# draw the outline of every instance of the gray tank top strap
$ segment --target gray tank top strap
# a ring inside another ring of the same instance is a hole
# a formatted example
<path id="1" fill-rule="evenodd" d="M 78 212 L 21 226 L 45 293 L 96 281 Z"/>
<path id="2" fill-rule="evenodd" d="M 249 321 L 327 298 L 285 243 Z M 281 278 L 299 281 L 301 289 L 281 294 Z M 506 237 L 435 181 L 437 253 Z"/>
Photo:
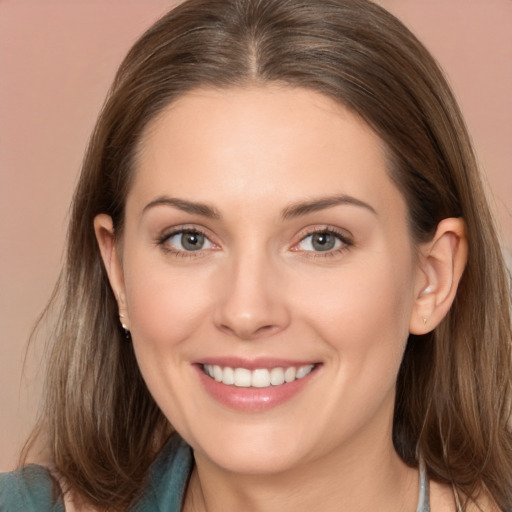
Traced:
<path id="1" fill-rule="evenodd" d="M 419 494 L 418 503 L 417 507 L 416 512 L 430 512 L 429 487 L 429 482 L 423 457 L 419 456 Z"/>

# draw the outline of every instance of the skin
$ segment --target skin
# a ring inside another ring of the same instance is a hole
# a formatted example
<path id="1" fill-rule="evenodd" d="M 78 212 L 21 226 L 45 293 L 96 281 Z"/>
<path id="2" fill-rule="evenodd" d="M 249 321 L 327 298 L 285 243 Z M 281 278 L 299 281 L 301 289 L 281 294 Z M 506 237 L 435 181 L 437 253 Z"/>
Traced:
<path id="1" fill-rule="evenodd" d="M 196 462 L 184 510 L 304 511 L 308 510 L 415 511 L 418 493 L 417 471 L 405 466 L 394 451 L 391 438 L 396 377 L 409 332 L 421 334 L 434 328 L 446 314 L 453 300 L 466 258 L 464 226 L 460 219 L 444 219 L 432 241 L 417 248 L 409 238 L 406 201 L 388 176 L 385 146 L 368 125 L 348 110 L 314 91 L 267 86 L 238 89 L 193 91 L 173 103 L 148 126 L 142 138 L 133 184 L 127 197 L 125 226 L 121 239 L 115 240 L 111 219 L 105 214 L 95 218 L 95 228 L 102 254 L 124 323 L 130 328 L 138 363 L 152 395 L 175 428 L 193 448 Z M 315 362 L 317 366 L 300 392 L 280 405 L 263 411 L 239 411 L 220 404 L 204 390 L 195 363 L 206 358 L 230 356 L 250 359 L 265 357 Z M 200 230 L 207 238 L 200 251 L 184 251 L 176 231 L 183 228 Z M 454 510 L 453 497 L 443 486 L 432 485 L 433 511 Z M 336 245 L 331 251 L 317 251 L 312 244 L 311 231 L 336 231 Z M 208 204 L 216 216 L 183 210 L 183 204 L 161 204 L 164 197 Z M 352 200 L 298 212 L 296 205 L 341 196 Z"/>

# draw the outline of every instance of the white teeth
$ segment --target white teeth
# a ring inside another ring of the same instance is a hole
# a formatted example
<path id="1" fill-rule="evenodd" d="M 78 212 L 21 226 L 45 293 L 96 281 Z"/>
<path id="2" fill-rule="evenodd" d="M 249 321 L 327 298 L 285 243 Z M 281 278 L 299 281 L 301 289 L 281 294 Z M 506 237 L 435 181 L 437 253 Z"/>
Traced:
<path id="1" fill-rule="evenodd" d="M 310 373 L 313 368 L 313 365 L 305 365 L 307 366 L 302 366 L 297 369 L 296 375 L 296 379 L 300 379 L 304 377 L 308 374 Z"/>
<path id="2" fill-rule="evenodd" d="M 275 386 L 283 384 L 285 381 L 284 371 L 283 368 L 282 368 L 276 367 L 278 368 L 273 368 L 270 372 L 270 383 Z"/>
<path id="3" fill-rule="evenodd" d="M 251 371 L 247 369 L 243 368 L 236 368 L 234 371 L 234 385 L 238 387 L 251 387 Z"/>
<path id="4" fill-rule="evenodd" d="M 285 370 L 284 375 L 285 382 L 289 383 L 290 382 L 294 381 L 296 376 L 296 370 L 294 367 L 290 367 Z"/>
<path id="5" fill-rule="evenodd" d="M 222 382 L 223 378 L 223 371 L 221 367 L 216 365 L 213 368 L 213 374 L 214 379 L 218 382 Z"/>
<path id="6" fill-rule="evenodd" d="M 229 367 L 225 367 L 223 371 L 223 375 L 222 382 L 225 384 L 229 385 L 233 385 L 235 381 L 234 375 L 234 371 L 233 369 Z"/>
<path id="7" fill-rule="evenodd" d="M 257 369 L 252 371 L 245 368 L 240 368 L 222 367 L 218 365 L 203 365 L 203 371 L 213 379 L 226 385 L 233 385 L 239 387 L 246 387 L 265 388 L 271 386 L 278 386 L 307 376 L 313 369 L 315 365 L 311 364 L 298 367 L 275 367 L 270 370 L 266 369 Z"/>
<path id="8" fill-rule="evenodd" d="M 260 388 L 269 387 L 271 383 L 270 380 L 270 372 L 266 369 L 255 369 L 252 373 L 251 383 L 252 387 L 258 387 Z"/>

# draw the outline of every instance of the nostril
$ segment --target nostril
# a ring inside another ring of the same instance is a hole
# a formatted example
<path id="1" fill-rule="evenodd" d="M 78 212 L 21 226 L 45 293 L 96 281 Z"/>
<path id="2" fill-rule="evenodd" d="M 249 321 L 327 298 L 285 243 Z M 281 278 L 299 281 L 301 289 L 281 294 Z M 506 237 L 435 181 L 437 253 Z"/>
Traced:
<path id="1" fill-rule="evenodd" d="M 255 334 L 259 334 L 263 335 L 272 334 L 279 331 L 279 327 L 275 325 L 266 325 L 261 327 L 256 330 Z"/>
<path id="2" fill-rule="evenodd" d="M 280 327 L 276 325 L 264 325 L 259 327 L 253 328 L 255 327 L 250 325 L 242 326 L 236 326 L 236 328 L 226 324 L 222 324 L 218 326 L 223 332 L 232 336 L 235 336 L 243 340 L 249 340 L 272 335 L 280 331 Z"/>

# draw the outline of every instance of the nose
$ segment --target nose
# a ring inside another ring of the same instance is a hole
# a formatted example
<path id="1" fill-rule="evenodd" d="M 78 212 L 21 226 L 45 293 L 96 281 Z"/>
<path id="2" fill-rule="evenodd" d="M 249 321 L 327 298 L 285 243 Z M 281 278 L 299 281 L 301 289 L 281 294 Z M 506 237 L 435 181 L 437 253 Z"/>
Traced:
<path id="1" fill-rule="evenodd" d="M 214 321 L 217 328 L 242 340 L 251 340 L 273 335 L 285 329 L 290 323 L 290 314 L 287 304 L 283 277 L 277 265 L 272 263 L 271 258 L 253 254 L 247 257 L 241 256 L 226 268 L 222 281 L 218 284 L 220 289 L 214 315 Z"/>

